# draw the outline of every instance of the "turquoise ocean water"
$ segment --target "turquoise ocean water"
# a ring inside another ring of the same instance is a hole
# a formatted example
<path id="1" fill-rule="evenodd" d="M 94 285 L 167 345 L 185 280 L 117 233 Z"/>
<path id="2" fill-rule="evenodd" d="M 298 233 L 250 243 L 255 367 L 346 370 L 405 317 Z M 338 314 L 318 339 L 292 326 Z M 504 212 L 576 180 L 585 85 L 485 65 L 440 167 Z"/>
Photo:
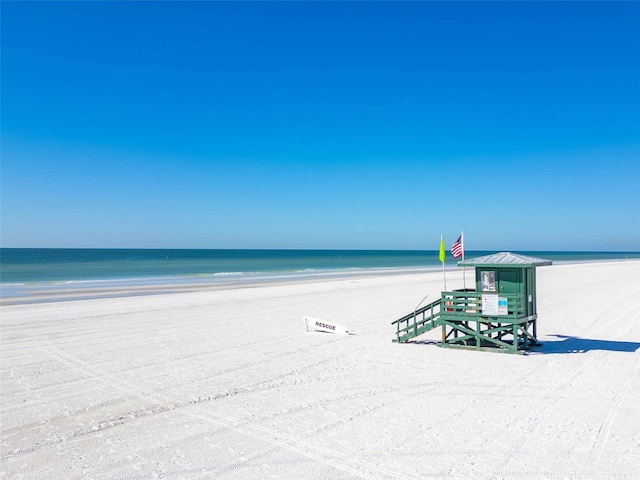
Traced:
<path id="1" fill-rule="evenodd" d="M 302 250 L 193 250 L 109 249 L 25 249 L 1 248 L 0 253 L 0 283 L 3 287 L 33 284 L 109 281 L 123 281 L 141 283 L 180 279 L 218 279 L 285 274 L 301 276 L 319 272 L 339 272 L 349 270 L 412 268 L 439 268 L 438 251 Z M 523 251 L 518 253 L 546 258 L 556 262 L 577 262 L 634 258 L 640 258 L 640 252 L 533 252 Z M 496 252 L 478 251 L 466 251 L 465 258 L 471 258 Z M 456 267 L 456 262 L 447 251 L 447 267 Z"/>
<path id="2" fill-rule="evenodd" d="M 71 292 L 103 291 L 121 287 L 144 287 L 147 292 L 164 292 L 171 285 L 219 284 L 263 282 L 361 274 L 371 272 L 381 273 L 408 269 L 437 270 L 441 268 L 437 251 L 343 250 L 226 250 L 108 249 L 25 249 L 1 248 L 0 253 L 0 297 L 4 302 L 15 303 L 30 302 L 34 296 L 50 296 L 53 291 L 67 295 Z M 555 263 L 634 259 L 640 259 L 640 252 L 541 252 L 523 251 L 519 253 L 551 259 Z M 494 251 L 467 251 L 465 257 L 469 258 L 494 253 Z M 455 259 L 447 252 L 446 269 L 457 268 Z"/>

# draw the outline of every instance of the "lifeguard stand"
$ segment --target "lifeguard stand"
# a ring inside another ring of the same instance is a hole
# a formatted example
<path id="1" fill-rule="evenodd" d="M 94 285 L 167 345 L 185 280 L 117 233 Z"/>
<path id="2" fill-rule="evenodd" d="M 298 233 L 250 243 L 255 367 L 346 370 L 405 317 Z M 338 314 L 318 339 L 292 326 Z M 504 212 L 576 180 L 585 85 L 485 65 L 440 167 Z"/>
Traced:
<path id="1" fill-rule="evenodd" d="M 475 267 L 476 290 L 458 290 L 442 292 L 441 298 L 424 307 L 393 322 L 396 327 L 396 342 L 405 343 L 413 338 L 437 327 L 441 327 L 442 333 L 441 346 L 462 348 L 483 349 L 513 353 L 521 353 L 537 345 L 536 267 L 553 264 L 550 260 L 505 252 L 494 254 L 458 262 L 458 266 Z"/>

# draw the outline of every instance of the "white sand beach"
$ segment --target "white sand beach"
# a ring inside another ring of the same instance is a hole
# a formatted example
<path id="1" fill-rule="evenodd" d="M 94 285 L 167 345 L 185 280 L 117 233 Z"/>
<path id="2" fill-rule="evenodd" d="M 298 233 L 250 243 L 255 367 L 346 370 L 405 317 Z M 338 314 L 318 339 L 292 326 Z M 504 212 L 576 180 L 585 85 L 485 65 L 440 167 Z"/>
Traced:
<path id="1" fill-rule="evenodd" d="M 407 344 L 395 344 L 392 321 L 412 311 L 427 293 L 430 301 L 439 297 L 443 278 L 440 272 L 348 277 L 322 280 L 206 288 L 174 293 L 1 306 L 1 423 L 0 479 L 140 479 L 163 478 L 284 479 L 411 479 L 415 478 L 490 479 L 532 478 L 537 479 L 640 479 L 640 261 L 556 265 L 538 268 L 538 339 L 544 344 L 526 356 L 438 348 L 439 331 L 430 332 Z M 357 335 L 346 336 L 306 331 L 301 317 L 307 315 L 334 321 L 351 328 Z M 448 273 L 448 288 L 462 287 L 462 272 Z"/>

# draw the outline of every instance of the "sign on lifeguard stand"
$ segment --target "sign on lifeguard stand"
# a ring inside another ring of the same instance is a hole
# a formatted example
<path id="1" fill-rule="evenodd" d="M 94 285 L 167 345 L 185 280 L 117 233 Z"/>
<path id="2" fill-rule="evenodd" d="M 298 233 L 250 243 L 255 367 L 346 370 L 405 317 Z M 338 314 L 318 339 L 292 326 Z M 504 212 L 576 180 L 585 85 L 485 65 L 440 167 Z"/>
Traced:
<path id="1" fill-rule="evenodd" d="M 475 267 L 475 291 L 466 289 L 442 292 L 441 298 L 413 313 L 393 322 L 396 326 L 396 341 L 402 343 L 406 342 L 418 335 L 437 327 L 442 328 L 442 339 L 441 346 L 492 350 L 514 353 L 521 353 L 537 345 L 536 267 L 553 264 L 550 260 L 505 252 L 459 261 L 458 266 Z"/>

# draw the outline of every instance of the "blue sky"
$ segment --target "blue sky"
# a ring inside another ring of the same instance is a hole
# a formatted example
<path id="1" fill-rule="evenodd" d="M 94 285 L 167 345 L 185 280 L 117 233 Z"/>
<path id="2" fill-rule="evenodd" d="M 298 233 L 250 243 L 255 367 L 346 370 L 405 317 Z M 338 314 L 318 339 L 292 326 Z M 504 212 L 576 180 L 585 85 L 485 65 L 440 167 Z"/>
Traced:
<path id="1" fill-rule="evenodd" d="M 5 247 L 437 249 L 441 233 L 450 245 L 464 229 L 467 250 L 640 250 L 640 2 L 476 2 L 340 3 L 2 2 L 1 243 Z"/>

